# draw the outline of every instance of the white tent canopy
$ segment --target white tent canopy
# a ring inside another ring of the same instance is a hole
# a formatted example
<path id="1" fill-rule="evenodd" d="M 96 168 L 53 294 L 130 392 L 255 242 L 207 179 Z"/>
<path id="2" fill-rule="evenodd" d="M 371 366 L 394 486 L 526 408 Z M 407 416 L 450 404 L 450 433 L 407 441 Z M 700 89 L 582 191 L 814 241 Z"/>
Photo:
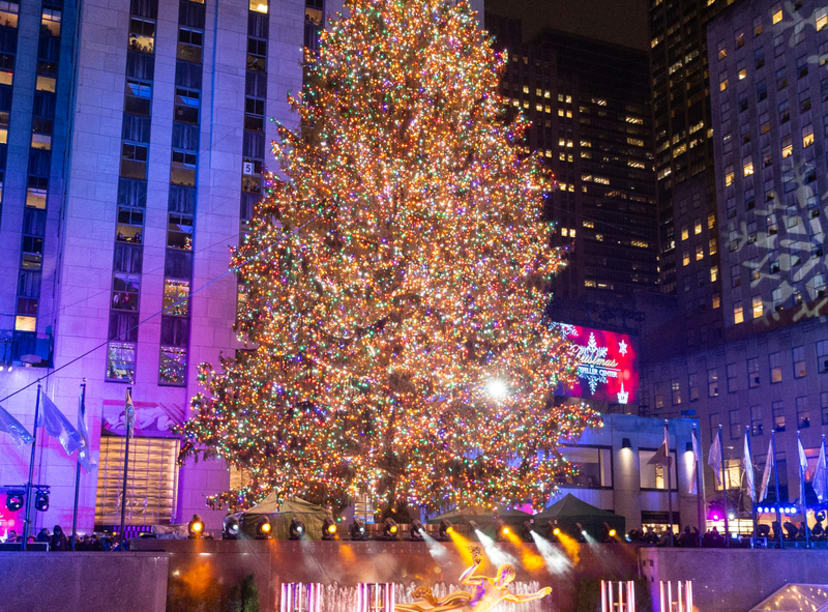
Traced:
<path id="1" fill-rule="evenodd" d="M 762 602 L 751 609 L 751 612 L 799 612 L 805 610 L 812 612 L 828 612 L 828 584 L 817 585 L 809 584 L 787 584 Z"/>

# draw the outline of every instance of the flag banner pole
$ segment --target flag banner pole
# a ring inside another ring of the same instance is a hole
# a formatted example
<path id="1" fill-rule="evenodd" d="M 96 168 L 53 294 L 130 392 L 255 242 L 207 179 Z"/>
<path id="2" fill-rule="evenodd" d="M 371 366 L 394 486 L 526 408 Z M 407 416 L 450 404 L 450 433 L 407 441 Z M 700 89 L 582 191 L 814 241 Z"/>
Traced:
<path id="1" fill-rule="evenodd" d="M 746 452 L 745 462 L 746 478 L 749 489 L 749 493 L 751 501 L 752 527 L 751 546 L 753 547 L 756 539 L 757 523 L 756 505 L 757 503 L 757 494 L 755 486 L 755 479 L 750 442 L 750 425 L 745 425 L 745 454 Z M 748 474 L 748 469 L 751 472 Z"/>
<path id="2" fill-rule="evenodd" d="M 71 542 L 71 550 L 76 551 L 77 527 L 77 522 L 79 499 L 79 489 L 81 470 L 81 466 L 80 459 L 82 451 L 79 449 L 76 464 L 75 484 L 74 495 L 73 518 Z M 81 396 L 79 409 L 81 413 L 85 412 L 86 379 L 84 378 L 81 384 Z"/>
<path id="3" fill-rule="evenodd" d="M 28 480 L 26 485 L 25 504 L 26 504 L 22 543 L 22 550 L 27 550 L 28 538 L 30 534 L 31 524 L 32 502 L 32 488 L 37 438 L 41 385 L 38 383 L 37 390 L 34 425 L 32 435 L 30 463 L 29 465 Z"/>
<path id="4" fill-rule="evenodd" d="M 699 441 L 695 424 L 694 423 L 692 434 L 692 442 L 694 454 L 695 466 L 695 474 L 697 493 L 697 507 L 698 529 L 698 545 L 702 546 L 702 540 L 706 525 L 704 510 L 704 484 L 703 479 L 702 464 L 700 460 L 699 449 Z"/>
<path id="5" fill-rule="evenodd" d="M 672 501 L 672 457 L 669 443 L 668 420 L 665 418 L 664 425 L 664 438 L 666 446 L 667 456 L 667 461 L 668 509 L 668 516 L 669 536 L 670 546 L 674 546 L 674 541 Z"/>
<path id="6" fill-rule="evenodd" d="M 729 520 L 728 513 L 729 513 L 727 495 L 727 473 L 723 448 L 722 425 L 719 423 L 717 433 L 719 441 L 719 449 L 720 455 L 723 499 L 724 528 L 725 530 L 726 548 L 730 546 Z"/>
<path id="7" fill-rule="evenodd" d="M 131 405 L 132 401 L 132 387 L 128 386 L 126 392 L 125 413 L 126 434 L 124 452 L 124 461 L 122 491 L 121 507 L 119 536 L 120 538 L 119 544 L 121 552 L 125 550 L 125 519 L 127 500 L 127 485 L 128 469 L 129 443 L 132 432 L 131 414 L 134 410 Z"/>
<path id="8" fill-rule="evenodd" d="M 771 431 L 771 442 L 773 453 L 773 460 L 775 479 L 776 501 L 776 514 L 778 529 L 778 537 L 779 549 L 784 547 L 782 531 L 781 513 L 780 506 L 781 504 L 779 479 L 777 457 L 775 437 L 775 431 Z"/>
<path id="9" fill-rule="evenodd" d="M 803 522 L 805 529 L 805 534 L 806 548 L 810 548 L 810 529 L 808 523 L 808 510 L 805 495 L 805 477 L 807 466 L 807 461 L 801 441 L 800 430 L 797 430 L 797 440 L 800 469 L 800 495 L 801 509 L 803 516 Z"/>

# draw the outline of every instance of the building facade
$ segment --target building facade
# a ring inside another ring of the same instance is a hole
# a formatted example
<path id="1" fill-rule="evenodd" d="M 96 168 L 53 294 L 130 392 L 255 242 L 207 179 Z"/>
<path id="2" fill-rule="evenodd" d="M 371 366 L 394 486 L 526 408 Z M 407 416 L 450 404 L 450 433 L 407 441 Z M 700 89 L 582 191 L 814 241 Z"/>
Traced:
<path id="1" fill-rule="evenodd" d="M 487 13 L 486 26 L 494 34 L 496 45 L 506 49 L 509 58 L 501 89 L 511 107 L 522 110 L 532 124 L 527 133 L 526 151 L 539 151 L 557 179 L 557 190 L 548 196 L 547 215 L 556 222 L 552 243 L 565 249 L 567 265 L 553 280 L 555 300 L 580 299 L 590 291 L 623 296 L 644 291 L 655 291 L 658 279 L 656 265 L 655 202 L 647 55 L 635 50 L 552 31 L 523 42 L 520 21 Z"/>
<path id="2" fill-rule="evenodd" d="M 798 500 L 800 482 L 796 439 L 798 430 L 810 465 L 806 473 L 806 499 L 813 499 L 810 483 L 823 432 L 828 434 L 828 335 L 823 222 L 828 210 L 828 157 L 825 152 L 828 124 L 828 8 L 817 2 L 786 3 L 744 0 L 725 9 L 707 28 L 708 61 L 710 69 L 719 252 L 721 337 L 695 349 L 683 350 L 680 345 L 643 365 L 642 409 L 660 416 L 686 414 L 700 419 L 705 449 L 721 424 L 729 488 L 742 489 L 743 436 L 749 431 L 755 468 L 761 471 L 766 461 L 771 431 L 776 437 L 782 502 Z"/>
<path id="3" fill-rule="evenodd" d="M 189 399 L 198 389 L 197 365 L 237 349 L 233 326 L 237 305 L 236 280 L 228 271 L 229 255 L 263 190 L 263 169 L 271 164 L 267 143 L 276 137 L 274 120 L 295 124 L 286 95 L 302 86 L 302 44 L 317 35 L 323 7 L 298 0 L 175 0 L 64 1 L 1 3 L 0 18 L 4 69 L 0 95 L 5 177 L 0 220 L 0 242 L 6 255 L 0 267 L 1 404 L 32 431 L 38 378 L 42 389 L 74 423 L 82 381 L 86 381 L 85 403 L 97 467 L 81 475 L 79 527 L 117 525 L 123 464 L 125 390 L 131 385 L 137 415 L 136 436 L 131 442 L 127 523 L 134 525 L 185 521 L 196 512 L 211 520 L 204 497 L 227 487 L 228 470 L 220 461 L 176 466 L 179 442 L 169 428 L 186 417 Z M 34 481 L 50 487 L 50 511 L 36 513 L 36 526 L 71 525 L 75 465 L 56 441 L 40 432 Z M 0 484 L 17 486 L 27 480 L 29 452 L 4 434 L 0 440 Z"/>

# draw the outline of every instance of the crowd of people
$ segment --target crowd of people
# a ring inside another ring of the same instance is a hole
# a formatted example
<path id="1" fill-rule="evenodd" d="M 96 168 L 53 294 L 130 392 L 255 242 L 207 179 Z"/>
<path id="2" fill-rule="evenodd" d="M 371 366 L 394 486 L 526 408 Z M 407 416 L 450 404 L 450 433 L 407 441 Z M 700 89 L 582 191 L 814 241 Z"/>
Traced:
<path id="1" fill-rule="evenodd" d="M 55 525 L 51 532 L 45 527 L 40 530 L 37 535 L 28 537 L 29 543 L 47 543 L 50 551 L 71 551 L 71 539 L 65 533 L 60 525 Z M 75 551 L 109 551 L 117 548 L 117 539 L 105 534 L 78 535 L 75 545 Z M 22 542 L 22 537 L 14 530 L 10 530 L 7 535 L 5 544 L 18 544 Z"/>

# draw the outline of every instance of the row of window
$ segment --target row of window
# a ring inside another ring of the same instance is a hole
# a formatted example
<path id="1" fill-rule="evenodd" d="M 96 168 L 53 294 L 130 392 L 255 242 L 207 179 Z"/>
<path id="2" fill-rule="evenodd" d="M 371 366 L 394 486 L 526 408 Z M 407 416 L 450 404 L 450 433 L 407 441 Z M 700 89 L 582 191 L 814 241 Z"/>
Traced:
<path id="1" fill-rule="evenodd" d="M 563 486 L 594 489 L 613 488 L 612 447 L 594 446 L 565 446 L 561 448 L 563 456 L 578 470 L 575 479 L 558 483 Z M 655 449 L 637 448 L 640 481 L 639 485 L 642 490 L 666 490 L 669 484 L 672 490 L 678 490 L 676 451 L 671 451 L 672 457 L 672 468 L 669 478 L 665 466 L 649 464 L 656 453 Z"/>
<path id="2" fill-rule="evenodd" d="M 24 218 L 15 323 L 15 330 L 21 332 L 36 332 L 45 237 L 47 199 L 51 166 L 51 148 L 55 114 L 56 92 L 62 13 L 61 9 L 46 1 L 42 10 L 38 46 L 35 87 L 32 114 L 32 123 L 27 174 L 27 191 L 24 212 Z M 5 60 L 9 67 L 6 86 L 11 90 L 11 56 Z M 17 10 L 17 4 L 10 3 L 4 8 L 8 11 Z"/>
<path id="3" fill-rule="evenodd" d="M 113 276 L 108 337 L 106 376 L 107 380 L 129 382 L 134 380 L 138 334 L 141 281 L 147 188 L 146 174 L 149 151 L 154 70 L 156 29 L 158 0 L 131 0 L 122 125 L 122 149 L 117 198 L 117 218 L 113 266 Z"/>

